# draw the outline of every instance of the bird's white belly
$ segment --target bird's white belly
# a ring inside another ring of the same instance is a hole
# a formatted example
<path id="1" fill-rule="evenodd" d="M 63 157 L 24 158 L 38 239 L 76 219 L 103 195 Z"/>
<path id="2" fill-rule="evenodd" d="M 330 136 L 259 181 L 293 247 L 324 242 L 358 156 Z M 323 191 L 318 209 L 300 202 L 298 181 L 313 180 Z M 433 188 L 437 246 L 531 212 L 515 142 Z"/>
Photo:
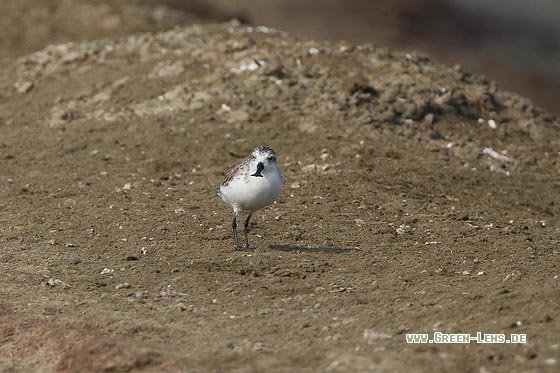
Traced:
<path id="1" fill-rule="evenodd" d="M 241 178 L 233 180 L 227 185 L 220 187 L 220 195 L 223 200 L 237 210 L 250 211 L 256 211 L 274 202 L 279 196 L 282 190 L 282 181 L 280 175 L 272 174 L 265 177 L 251 177 L 247 183 Z"/>

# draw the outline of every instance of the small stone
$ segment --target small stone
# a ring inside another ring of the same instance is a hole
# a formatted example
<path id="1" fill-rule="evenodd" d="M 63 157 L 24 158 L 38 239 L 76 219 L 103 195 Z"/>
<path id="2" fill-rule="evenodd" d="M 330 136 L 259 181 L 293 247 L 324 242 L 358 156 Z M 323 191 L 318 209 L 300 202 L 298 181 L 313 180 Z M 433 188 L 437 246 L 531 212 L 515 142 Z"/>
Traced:
<path id="1" fill-rule="evenodd" d="M 115 287 L 117 290 L 122 289 L 127 289 L 131 288 L 132 285 L 130 283 L 126 282 L 125 283 L 121 283 L 116 285 Z"/>
<path id="2" fill-rule="evenodd" d="M 319 54 L 320 50 L 314 47 L 308 49 L 308 53 L 310 56 L 314 56 L 318 54 Z"/>
<path id="3" fill-rule="evenodd" d="M 81 263 L 81 259 L 76 257 L 73 258 L 71 258 L 70 257 L 69 262 L 72 264 L 76 265 L 80 263 Z"/>
<path id="4" fill-rule="evenodd" d="M 145 247 L 142 247 L 140 251 L 141 254 L 143 255 L 147 255 L 149 253 L 149 249 Z"/>
<path id="5" fill-rule="evenodd" d="M 310 165 L 303 166 L 301 169 L 302 172 L 307 173 L 315 172 L 317 169 L 317 165 L 315 164 L 308 164 Z"/>
<path id="6" fill-rule="evenodd" d="M 76 206 L 77 202 L 76 200 L 71 198 L 68 198 L 63 201 L 62 205 L 67 208 L 70 209 Z"/>
<path id="7" fill-rule="evenodd" d="M 29 92 L 33 89 L 34 85 L 34 83 L 30 81 L 22 81 L 24 82 L 19 82 L 15 84 L 16 91 L 21 94 L 24 94 Z"/>
<path id="8" fill-rule="evenodd" d="M 172 286 L 170 285 L 169 284 L 167 288 L 160 291 L 159 296 L 163 297 L 174 298 L 179 298 L 183 299 L 187 297 L 187 293 L 180 292 L 173 290 Z"/>
<path id="9" fill-rule="evenodd" d="M 143 303 L 144 302 L 145 302 L 148 297 L 148 292 L 146 291 L 139 291 L 134 294 L 129 296 L 128 299 L 129 302 L 133 302 L 138 301 Z"/>
<path id="10" fill-rule="evenodd" d="M 53 278 L 49 278 L 46 283 L 47 283 L 47 285 L 51 287 L 60 286 L 67 288 L 69 288 L 72 286 L 68 284 L 61 280 Z"/>
<path id="11" fill-rule="evenodd" d="M 296 182 L 298 181 L 295 182 L 290 185 L 291 190 L 292 189 L 299 189 L 301 186 L 300 182 Z"/>
<path id="12" fill-rule="evenodd" d="M 250 118 L 249 114 L 245 111 L 241 110 L 234 110 L 229 113 L 226 118 L 226 122 L 229 123 L 247 122 Z"/>
<path id="13" fill-rule="evenodd" d="M 104 268 L 100 273 L 100 275 L 113 275 L 114 271 L 113 269 L 108 268 Z"/>
<path id="14" fill-rule="evenodd" d="M 224 103 L 223 103 L 217 113 L 219 115 L 224 113 L 228 113 L 232 111 L 232 108 L 228 105 Z"/>
<path id="15" fill-rule="evenodd" d="M 391 335 L 376 331 L 375 330 L 365 329 L 363 332 L 363 336 L 364 338 L 368 343 L 392 338 L 392 336 Z"/>
<path id="16" fill-rule="evenodd" d="M 423 119 L 424 123 L 429 126 L 430 124 L 431 126 L 434 122 L 434 120 L 435 118 L 433 113 L 429 113 L 425 115 Z"/>
<path id="17" fill-rule="evenodd" d="M 150 74 L 150 77 L 168 78 L 172 78 L 180 75 L 184 72 L 185 68 L 183 61 L 176 61 L 172 63 L 160 63 L 154 68 Z"/>

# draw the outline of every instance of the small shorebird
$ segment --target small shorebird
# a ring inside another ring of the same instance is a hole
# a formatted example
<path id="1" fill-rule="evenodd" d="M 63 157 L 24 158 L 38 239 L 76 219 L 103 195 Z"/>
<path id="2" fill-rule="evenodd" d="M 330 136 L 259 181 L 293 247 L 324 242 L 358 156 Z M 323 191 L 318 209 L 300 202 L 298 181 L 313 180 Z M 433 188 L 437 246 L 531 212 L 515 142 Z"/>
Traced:
<path id="1" fill-rule="evenodd" d="M 226 175 L 225 179 L 221 185 L 218 194 L 223 200 L 233 208 L 233 218 L 232 225 L 234 240 L 234 247 L 236 250 L 242 248 L 249 249 L 248 234 L 248 228 L 252 213 L 273 203 L 279 196 L 283 187 L 283 182 L 282 175 L 277 162 L 276 153 L 271 147 L 261 146 L 254 149 L 251 158 L 244 161 L 231 169 Z M 244 223 L 244 227 L 245 243 L 243 247 L 239 245 L 237 233 L 237 217 L 240 211 L 247 211 L 249 214 Z"/>

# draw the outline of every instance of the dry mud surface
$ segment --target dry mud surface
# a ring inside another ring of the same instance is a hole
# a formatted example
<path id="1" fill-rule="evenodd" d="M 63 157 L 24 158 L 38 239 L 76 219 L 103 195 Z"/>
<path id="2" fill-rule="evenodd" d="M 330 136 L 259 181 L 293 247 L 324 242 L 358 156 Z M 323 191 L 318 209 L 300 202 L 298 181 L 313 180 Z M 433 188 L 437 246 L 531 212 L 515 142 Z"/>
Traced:
<path id="1" fill-rule="evenodd" d="M 538 372 L 559 370 L 559 241 L 559 122 L 524 98 L 499 90 L 494 84 L 460 69 L 434 64 L 426 57 L 373 48 L 293 39 L 278 31 L 230 24 L 184 27 L 161 33 L 52 46 L 0 65 L 0 273 L 0 370 L 8 372 L 124 372 L 128 371 L 341 372 Z M 231 210 L 215 195 L 226 171 L 247 156 L 257 144 L 276 148 L 286 187 L 278 203 L 255 214 L 251 235 L 253 251 L 233 251 L 230 228 Z M 526 334 L 526 344 L 406 344 L 406 333 L 510 333 Z"/>

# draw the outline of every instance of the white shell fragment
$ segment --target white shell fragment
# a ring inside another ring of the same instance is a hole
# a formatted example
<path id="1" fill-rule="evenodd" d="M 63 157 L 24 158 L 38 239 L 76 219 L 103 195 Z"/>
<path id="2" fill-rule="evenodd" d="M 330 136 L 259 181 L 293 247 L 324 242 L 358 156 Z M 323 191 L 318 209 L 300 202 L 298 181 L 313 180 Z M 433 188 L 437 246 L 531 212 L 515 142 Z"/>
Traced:
<path id="1" fill-rule="evenodd" d="M 255 59 L 252 62 L 245 64 L 240 65 L 238 68 L 234 68 L 230 69 L 230 72 L 237 74 L 239 74 L 246 71 L 254 71 L 265 65 L 265 62 L 261 60 Z"/>
<path id="2" fill-rule="evenodd" d="M 310 56 L 314 56 L 318 54 L 319 54 L 319 49 L 318 49 L 314 47 L 310 48 L 309 47 L 308 53 Z"/>
<path id="3" fill-rule="evenodd" d="M 66 283 L 63 281 L 59 279 L 51 278 L 49 278 L 46 283 L 49 287 L 61 286 L 65 288 L 70 288 L 71 286 L 71 285 Z"/>
<path id="4" fill-rule="evenodd" d="M 375 330 L 365 329 L 363 332 L 363 338 L 369 343 L 377 341 L 380 341 L 392 338 L 392 336 L 388 334 L 376 331 Z"/>
<path id="5" fill-rule="evenodd" d="M 100 275 L 113 275 L 114 271 L 114 269 L 106 268 L 104 268 L 100 273 Z"/>
<path id="6" fill-rule="evenodd" d="M 505 162 L 510 162 L 513 160 L 512 159 L 496 151 L 493 148 L 487 147 L 482 150 L 483 154 L 487 155 L 494 159 Z"/>

